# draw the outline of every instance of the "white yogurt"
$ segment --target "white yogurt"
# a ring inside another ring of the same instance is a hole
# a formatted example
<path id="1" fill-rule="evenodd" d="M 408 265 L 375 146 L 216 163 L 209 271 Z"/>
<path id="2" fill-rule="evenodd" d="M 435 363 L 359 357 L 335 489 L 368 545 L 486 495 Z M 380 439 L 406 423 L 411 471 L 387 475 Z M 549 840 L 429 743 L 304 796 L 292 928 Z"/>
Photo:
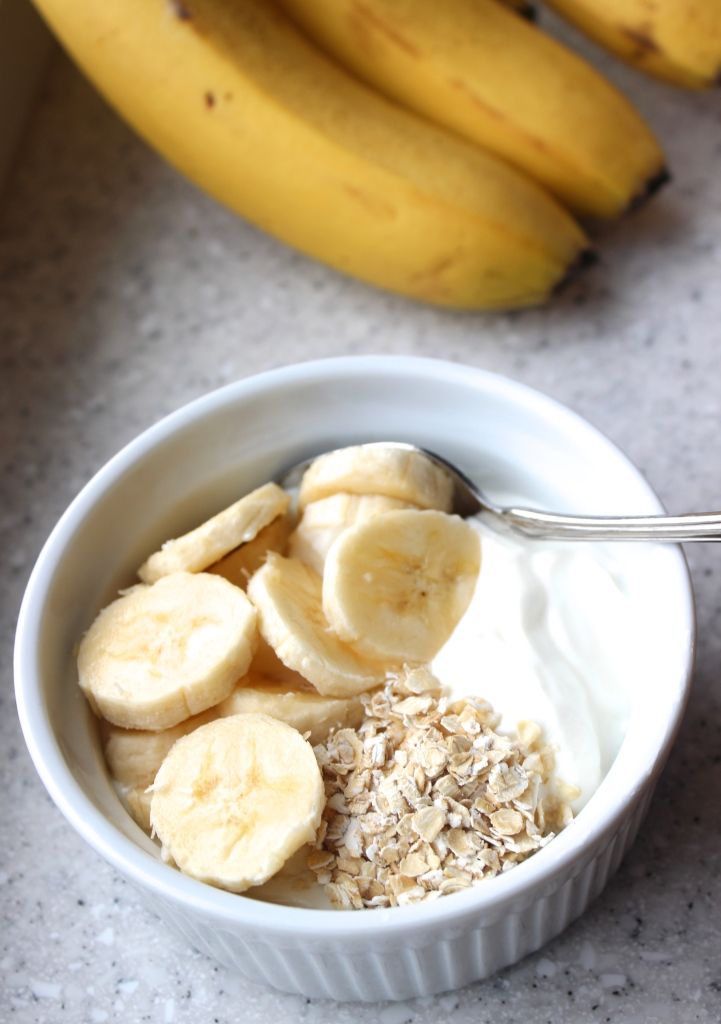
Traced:
<path id="1" fill-rule="evenodd" d="M 432 663 L 432 670 L 452 697 L 476 695 L 488 700 L 501 716 L 501 731 L 513 731 L 521 720 L 533 719 L 543 728 L 545 740 L 555 748 L 557 779 L 581 790 L 572 807 L 577 812 L 591 796 L 614 759 L 624 736 L 638 646 L 636 616 L 610 546 L 584 543 L 541 542 L 502 537 L 479 525 L 482 536 L 482 566 L 474 596 L 461 622 Z"/>

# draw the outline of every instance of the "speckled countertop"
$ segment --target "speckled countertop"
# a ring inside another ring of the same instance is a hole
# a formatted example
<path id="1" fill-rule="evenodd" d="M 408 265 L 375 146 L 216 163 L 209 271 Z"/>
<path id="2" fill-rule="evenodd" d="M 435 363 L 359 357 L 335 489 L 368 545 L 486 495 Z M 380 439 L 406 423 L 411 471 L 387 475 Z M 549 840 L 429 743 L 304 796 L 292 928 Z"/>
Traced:
<path id="1" fill-rule="evenodd" d="M 603 263 L 549 309 L 499 316 L 456 315 L 422 308 L 339 277 L 246 226 L 179 178 L 122 126 L 65 60 L 57 55 L 0 210 L 0 305 L 2 492 L 0 507 L 3 651 L 0 720 L 0 1021 L 65 1023 L 114 1021 L 345 1024 L 568 1022 L 719 1023 L 721 1005 L 721 545 L 688 549 L 697 597 L 700 634 L 696 677 L 688 714 L 640 837 L 616 877 L 586 915 L 543 951 L 490 980 L 452 994 L 402 1004 L 343 1006 L 279 994 L 236 977 L 190 950 L 145 909 L 138 895 L 75 834 L 49 801 L 25 752 L 12 697 L 11 650 L 17 610 L 30 568 L 51 526 L 78 489 L 117 448 L 159 417 L 208 389 L 274 365 L 331 354 L 377 352 L 436 355 L 502 372 L 544 390 L 587 417 L 627 450 L 671 509 L 721 507 L 721 98 L 680 94 L 606 61 L 603 66 L 630 92 L 665 139 L 677 180 L 653 204 L 604 234 Z"/>

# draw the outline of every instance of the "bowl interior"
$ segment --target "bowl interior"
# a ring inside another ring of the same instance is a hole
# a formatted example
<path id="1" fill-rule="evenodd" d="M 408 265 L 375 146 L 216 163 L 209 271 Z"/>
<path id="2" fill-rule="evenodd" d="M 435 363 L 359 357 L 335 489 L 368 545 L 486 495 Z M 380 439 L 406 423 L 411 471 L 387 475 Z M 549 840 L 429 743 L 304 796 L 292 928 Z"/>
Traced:
<path id="1" fill-rule="evenodd" d="M 513 496 L 549 509 L 603 513 L 660 511 L 657 499 L 632 465 L 598 432 L 564 408 L 526 388 L 482 371 L 429 360 L 364 357 L 302 364 L 241 381 L 187 406 L 146 432 L 107 464 L 81 493 L 59 523 L 41 555 L 28 588 L 18 632 L 16 671 L 19 708 L 28 745 L 43 780 L 62 810 L 93 845 L 126 871 L 144 862 L 135 856 L 143 849 L 169 884 L 188 894 L 207 889 L 207 900 L 236 914 L 253 902 L 200 886 L 159 863 L 157 848 L 126 815 L 107 779 L 93 721 L 76 684 L 75 651 L 79 639 L 101 607 L 134 578 L 135 570 L 151 550 L 307 455 L 360 440 L 404 439 L 431 448 L 455 461 L 494 498 Z M 674 546 L 625 545 L 621 555 L 628 591 L 638 612 L 638 643 L 633 652 L 632 709 L 626 739 L 602 786 L 579 816 L 570 839 L 564 834 L 507 878 L 492 880 L 503 885 L 564 843 L 578 844 L 603 816 L 615 812 L 651 770 L 673 732 L 684 701 L 693 635 L 691 598 L 683 556 Z M 482 885 L 473 898 L 483 900 Z"/>

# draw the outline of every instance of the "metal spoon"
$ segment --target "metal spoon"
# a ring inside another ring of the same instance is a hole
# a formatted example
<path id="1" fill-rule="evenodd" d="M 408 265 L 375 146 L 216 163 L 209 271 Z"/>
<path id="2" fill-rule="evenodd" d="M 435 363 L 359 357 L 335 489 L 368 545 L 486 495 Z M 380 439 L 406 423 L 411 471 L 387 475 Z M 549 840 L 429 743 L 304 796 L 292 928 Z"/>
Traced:
<path id="1" fill-rule="evenodd" d="M 454 484 L 452 511 L 463 517 L 476 516 L 494 529 L 523 534 L 527 537 L 562 540 L 631 541 L 651 540 L 661 542 L 721 541 L 721 512 L 642 516 L 591 516 L 562 514 L 527 508 L 498 506 L 484 495 L 474 482 L 449 461 L 436 453 L 409 443 L 388 441 L 370 443 L 362 447 L 393 448 L 422 453 L 449 472 Z M 288 487 L 297 486 L 304 472 L 318 455 L 293 466 L 281 476 L 280 483 Z"/>

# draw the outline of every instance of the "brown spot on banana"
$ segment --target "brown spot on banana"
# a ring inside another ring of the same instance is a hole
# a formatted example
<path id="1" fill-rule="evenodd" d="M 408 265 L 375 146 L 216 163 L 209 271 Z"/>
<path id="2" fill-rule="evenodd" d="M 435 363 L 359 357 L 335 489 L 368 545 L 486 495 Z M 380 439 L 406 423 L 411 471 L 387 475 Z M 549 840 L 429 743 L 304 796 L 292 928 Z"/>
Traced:
<path id="1" fill-rule="evenodd" d="M 437 283 L 446 271 L 451 268 L 458 259 L 459 253 L 455 252 L 443 257 L 434 264 L 429 267 L 415 273 L 412 277 L 412 282 L 432 282 Z"/>
<path id="2" fill-rule="evenodd" d="M 632 43 L 635 48 L 633 59 L 641 59 L 646 55 L 661 53 L 659 46 L 653 37 L 653 29 L 651 25 L 647 25 L 635 27 L 629 26 L 620 26 L 620 30 L 625 37 Z"/>
<path id="3" fill-rule="evenodd" d="M 469 88 L 467 84 L 461 80 L 453 78 L 447 80 L 449 85 L 456 91 L 460 93 L 484 114 L 497 122 L 508 124 L 508 120 L 503 113 L 477 95 L 473 89 Z M 570 166 L 565 154 L 555 149 L 542 138 L 523 129 L 519 124 L 515 123 L 509 126 L 519 138 L 523 139 L 530 146 L 539 152 L 552 157 L 555 160 L 565 165 Z"/>
<path id="4" fill-rule="evenodd" d="M 418 49 L 394 27 L 386 22 L 374 12 L 361 3 L 356 3 L 350 17 L 361 35 L 367 38 L 370 33 L 382 37 L 385 41 L 402 50 L 409 56 L 415 58 L 420 56 Z"/>
<path id="5" fill-rule="evenodd" d="M 168 5 L 172 14 L 180 20 L 192 20 L 192 14 L 181 0 L 168 0 Z"/>
<path id="6" fill-rule="evenodd" d="M 397 214 L 396 208 L 390 203 L 376 195 L 370 193 L 354 185 L 343 183 L 342 187 L 345 192 L 362 206 L 370 214 L 379 219 L 388 221 L 396 219 Z"/>

